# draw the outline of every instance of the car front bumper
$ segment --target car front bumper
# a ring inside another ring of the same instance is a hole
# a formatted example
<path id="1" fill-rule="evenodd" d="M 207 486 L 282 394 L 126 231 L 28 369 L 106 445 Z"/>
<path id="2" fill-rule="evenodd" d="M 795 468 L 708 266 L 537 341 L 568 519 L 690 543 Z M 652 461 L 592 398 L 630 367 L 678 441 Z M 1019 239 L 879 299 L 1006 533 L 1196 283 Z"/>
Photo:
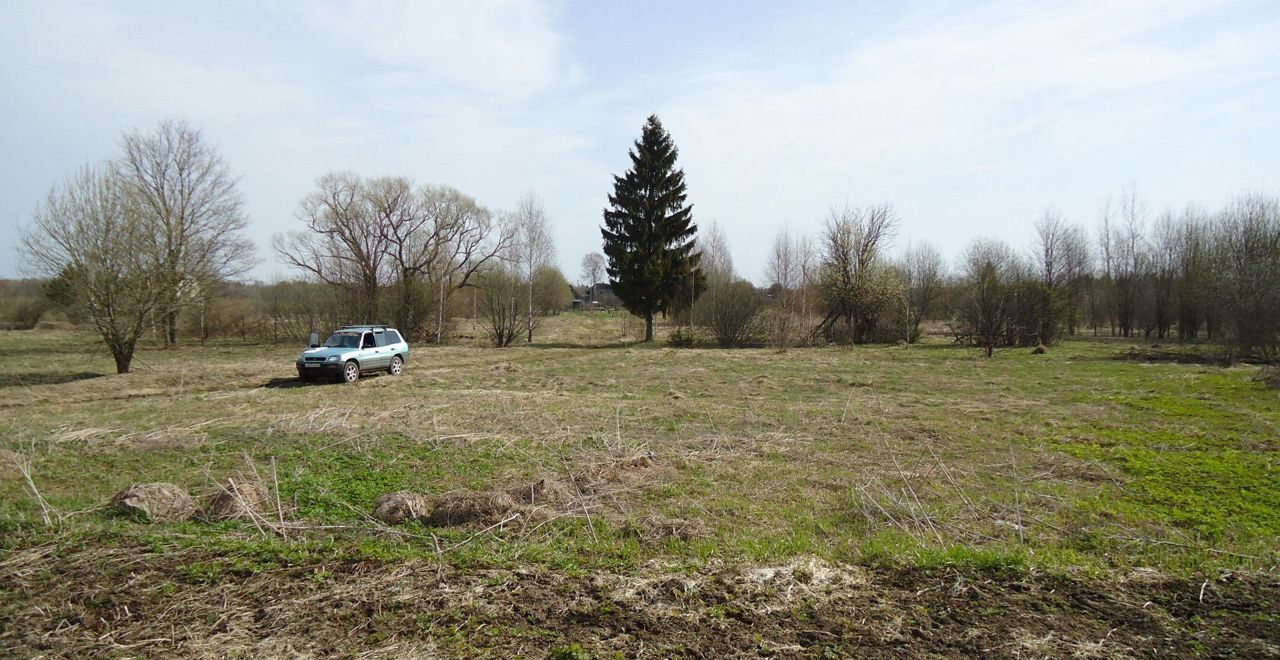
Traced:
<path id="1" fill-rule="evenodd" d="M 299 377 L 314 376 L 336 376 L 341 373 L 343 364 L 342 362 L 299 362 L 295 364 Z"/>

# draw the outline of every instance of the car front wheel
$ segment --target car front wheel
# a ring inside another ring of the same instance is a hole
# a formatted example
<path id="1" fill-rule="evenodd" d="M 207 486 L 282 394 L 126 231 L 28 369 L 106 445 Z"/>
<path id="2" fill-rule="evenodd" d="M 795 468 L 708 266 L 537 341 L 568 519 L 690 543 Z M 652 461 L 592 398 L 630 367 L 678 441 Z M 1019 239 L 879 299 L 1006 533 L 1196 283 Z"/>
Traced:
<path id="1" fill-rule="evenodd" d="M 388 373 L 393 376 L 398 375 L 402 372 L 403 364 L 403 359 L 399 356 L 394 356 L 392 359 L 388 368 Z"/>
<path id="2" fill-rule="evenodd" d="M 353 383 L 357 381 L 360 377 L 360 369 L 358 364 L 353 360 L 345 363 L 342 375 L 344 382 Z"/>

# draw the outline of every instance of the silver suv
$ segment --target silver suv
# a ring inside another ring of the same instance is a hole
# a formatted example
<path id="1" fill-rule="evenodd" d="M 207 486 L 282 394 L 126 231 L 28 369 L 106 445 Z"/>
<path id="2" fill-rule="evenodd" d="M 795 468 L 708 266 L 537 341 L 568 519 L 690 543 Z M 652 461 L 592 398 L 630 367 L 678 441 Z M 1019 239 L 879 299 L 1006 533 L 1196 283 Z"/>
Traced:
<path id="1" fill-rule="evenodd" d="M 345 326 L 334 332 L 323 344 L 319 344 L 319 333 L 312 332 L 308 342 L 309 347 L 297 357 L 296 366 L 300 380 L 309 381 L 322 377 L 337 377 L 348 383 L 357 381 L 364 372 L 383 370 L 392 375 L 399 375 L 408 359 L 410 351 L 409 346 L 396 329 L 385 326 L 360 325 L 356 326 Z"/>

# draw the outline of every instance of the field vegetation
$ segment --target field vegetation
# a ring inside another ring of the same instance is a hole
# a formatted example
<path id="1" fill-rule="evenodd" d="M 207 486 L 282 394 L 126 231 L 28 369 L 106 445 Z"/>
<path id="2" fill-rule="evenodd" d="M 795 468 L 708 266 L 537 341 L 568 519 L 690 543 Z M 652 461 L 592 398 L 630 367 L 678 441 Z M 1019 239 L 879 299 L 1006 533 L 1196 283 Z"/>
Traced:
<path id="1" fill-rule="evenodd" d="M 1280 395 L 1257 378 L 1258 367 L 1209 364 L 1192 344 L 1158 347 L 1131 339 L 1068 340 L 1039 355 L 1026 348 L 985 351 L 956 345 L 939 325 L 915 344 L 808 348 L 692 349 L 633 342 L 644 330 L 635 318 L 603 312 L 547 316 L 533 343 L 493 350 L 480 327 L 463 326 L 452 346 L 418 346 L 402 376 L 371 375 L 353 385 L 297 383 L 293 346 L 222 340 L 167 348 L 142 344 L 129 374 L 118 374 L 93 333 L 64 330 L 0 332 L 0 407 L 0 648 L 15 655 L 381 654 L 588 657 L 599 655 L 864 655 L 868 653 L 1122 656 L 1207 653 L 1263 656 L 1279 653 Z M 260 513 L 249 518 L 150 523 L 119 515 L 107 503 L 130 483 L 174 482 L 204 502 L 223 491 L 228 477 L 263 484 L 270 495 Z M 377 498 L 400 490 L 425 495 L 432 514 L 394 527 L 372 517 Z"/>

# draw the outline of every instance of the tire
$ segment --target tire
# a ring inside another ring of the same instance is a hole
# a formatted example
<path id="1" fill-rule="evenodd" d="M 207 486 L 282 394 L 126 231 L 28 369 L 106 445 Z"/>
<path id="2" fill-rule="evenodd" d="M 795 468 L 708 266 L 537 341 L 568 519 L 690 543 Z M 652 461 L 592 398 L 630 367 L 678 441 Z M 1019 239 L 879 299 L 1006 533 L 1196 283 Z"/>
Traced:
<path id="1" fill-rule="evenodd" d="M 359 380 L 360 376 L 360 368 L 357 362 L 353 360 L 350 360 L 345 363 L 341 376 L 342 380 L 347 383 L 353 383 Z"/>
<path id="2" fill-rule="evenodd" d="M 392 358 L 388 367 L 388 373 L 393 376 L 397 376 L 402 372 L 403 366 L 403 359 L 397 355 Z"/>

